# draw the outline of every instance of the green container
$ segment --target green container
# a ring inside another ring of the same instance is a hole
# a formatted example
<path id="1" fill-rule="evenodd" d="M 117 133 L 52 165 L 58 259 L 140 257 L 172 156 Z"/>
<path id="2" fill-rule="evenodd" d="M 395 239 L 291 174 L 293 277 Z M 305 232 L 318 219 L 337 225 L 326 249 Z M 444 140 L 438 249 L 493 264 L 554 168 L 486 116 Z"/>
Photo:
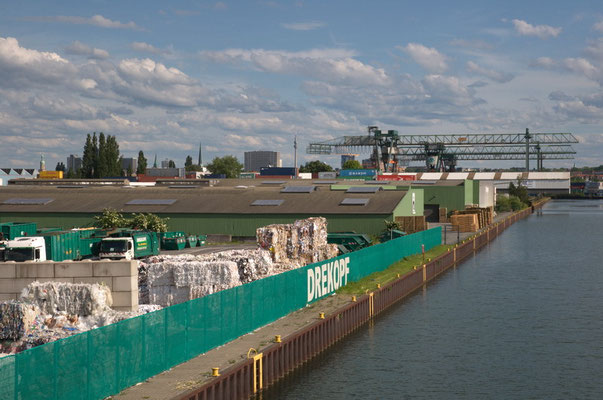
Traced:
<path id="1" fill-rule="evenodd" d="M 146 256 L 157 255 L 159 254 L 159 241 L 158 236 L 156 232 L 138 232 L 131 235 L 134 242 L 134 254 L 135 258 L 146 257 Z"/>
<path id="2" fill-rule="evenodd" d="M 58 232 L 63 231 L 63 228 L 55 227 L 51 227 L 49 228 L 39 228 L 37 231 L 37 236 L 38 236 L 45 233 L 54 232 Z"/>
<path id="3" fill-rule="evenodd" d="M 35 236 L 37 232 L 37 224 L 35 223 L 6 222 L 0 224 L 0 231 L 2 234 L 2 240 L 13 240 L 18 237 L 31 236 Z"/>
<path id="4" fill-rule="evenodd" d="M 46 259 L 56 261 L 74 260 L 78 260 L 82 258 L 80 246 L 80 234 L 76 231 L 61 231 L 57 232 L 49 232 L 38 235 L 44 237 L 46 249 Z"/>
<path id="5" fill-rule="evenodd" d="M 195 247 L 197 246 L 198 238 L 196 235 L 189 235 L 186 239 L 186 246 L 184 247 L 189 248 Z"/>
<path id="6" fill-rule="evenodd" d="M 207 235 L 198 235 L 197 247 L 200 247 L 206 245 L 207 239 Z"/>
<path id="7" fill-rule="evenodd" d="M 104 237 L 100 236 L 96 237 L 90 237 L 80 238 L 80 253 L 82 258 L 89 258 L 94 257 L 99 255 L 100 243 Z"/>
<path id="8" fill-rule="evenodd" d="M 349 252 L 354 251 L 370 246 L 371 242 L 370 238 L 367 235 L 350 232 L 345 232 L 343 233 L 328 233 L 327 238 L 327 242 L 331 244 L 337 244 L 339 248 L 343 247 Z"/>
<path id="9" fill-rule="evenodd" d="M 164 238 L 161 243 L 162 243 L 162 246 L 161 246 L 163 250 L 181 250 L 185 248 L 187 241 L 188 240 L 184 237 L 174 237 L 170 238 Z"/>

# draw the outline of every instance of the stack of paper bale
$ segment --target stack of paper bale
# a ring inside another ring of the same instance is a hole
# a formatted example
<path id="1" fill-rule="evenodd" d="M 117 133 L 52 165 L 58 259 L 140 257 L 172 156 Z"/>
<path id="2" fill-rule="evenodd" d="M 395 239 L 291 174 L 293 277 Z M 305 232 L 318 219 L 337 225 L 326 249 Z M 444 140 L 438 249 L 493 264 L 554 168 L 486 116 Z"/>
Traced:
<path id="1" fill-rule="evenodd" d="M 313 217 L 302 220 L 298 220 L 291 224 L 277 224 L 271 225 L 257 229 L 256 234 L 258 244 L 261 248 L 269 251 L 275 263 L 290 263 L 299 265 L 299 266 L 317 262 L 334 257 L 338 254 L 337 246 L 332 244 L 327 244 L 327 222 L 326 218 L 320 217 Z"/>
<path id="2" fill-rule="evenodd" d="M 23 289 L 21 294 L 21 298 L 24 302 L 36 305 L 42 313 L 49 314 L 65 313 L 71 315 L 86 316 L 103 312 L 109 310 L 112 303 L 112 299 L 110 290 L 107 286 L 96 284 L 86 284 L 80 283 L 76 284 L 60 282 L 33 282 Z"/>
<path id="3" fill-rule="evenodd" d="M 476 232 L 479 228 L 478 215 L 473 213 L 471 214 L 454 214 L 450 217 L 450 221 L 452 225 L 453 230 L 458 230 L 461 232 Z"/>
<path id="4" fill-rule="evenodd" d="M 17 340 L 29 332 L 38 314 L 38 311 L 34 305 L 13 301 L 9 301 L 0 303 L 0 340 Z"/>
<path id="5" fill-rule="evenodd" d="M 183 257 L 176 257 L 168 259 L 164 256 L 162 260 L 146 264 L 147 276 L 148 300 L 150 304 L 155 304 L 166 307 L 240 285 L 239 268 L 236 262 L 223 260 L 219 261 L 198 261 L 195 256 Z"/>

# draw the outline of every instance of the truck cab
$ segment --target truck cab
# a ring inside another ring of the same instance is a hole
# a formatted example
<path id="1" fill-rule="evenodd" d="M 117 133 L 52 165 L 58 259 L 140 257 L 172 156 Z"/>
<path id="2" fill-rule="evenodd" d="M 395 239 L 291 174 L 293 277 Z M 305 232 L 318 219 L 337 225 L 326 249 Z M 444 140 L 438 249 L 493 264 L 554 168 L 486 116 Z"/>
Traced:
<path id="1" fill-rule="evenodd" d="M 2 251 L 3 255 L 3 261 L 15 261 L 19 262 L 26 261 L 46 261 L 46 249 L 44 237 L 20 237 L 6 242 L 4 250 Z"/>
<path id="2" fill-rule="evenodd" d="M 102 259 L 120 259 L 131 260 L 135 258 L 134 253 L 134 243 L 132 237 L 111 237 L 102 239 L 100 246 L 99 257 Z"/>

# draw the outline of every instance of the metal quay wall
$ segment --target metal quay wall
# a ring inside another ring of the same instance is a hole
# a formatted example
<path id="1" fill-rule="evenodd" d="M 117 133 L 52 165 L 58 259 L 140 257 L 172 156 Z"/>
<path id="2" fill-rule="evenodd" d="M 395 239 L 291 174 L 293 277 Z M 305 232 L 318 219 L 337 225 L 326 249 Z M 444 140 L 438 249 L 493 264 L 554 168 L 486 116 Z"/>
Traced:
<path id="1" fill-rule="evenodd" d="M 261 391 L 349 334 L 378 314 L 472 254 L 493 240 L 508 227 L 517 221 L 526 217 L 546 202 L 545 200 L 526 209 L 515 213 L 468 239 L 452 249 L 418 268 L 403 275 L 399 278 L 361 297 L 322 319 L 318 318 L 315 323 L 269 346 L 261 354 L 255 354 L 244 361 L 221 371 L 221 375 L 202 386 L 172 400 L 209 400 L 246 399 L 256 395 L 261 399 Z"/>
<path id="2" fill-rule="evenodd" d="M 208 351 L 280 318 L 320 298 L 332 294 L 337 287 L 383 269 L 406 256 L 420 252 L 423 244 L 427 250 L 441 243 L 441 227 L 399 238 L 325 261 L 300 268 L 206 296 L 46 344 L 0 359 L 0 399 L 102 399 Z M 313 297 L 309 297 L 309 283 L 312 283 Z M 239 372 L 238 382 L 242 382 L 242 377 L 246 372 Z"/>

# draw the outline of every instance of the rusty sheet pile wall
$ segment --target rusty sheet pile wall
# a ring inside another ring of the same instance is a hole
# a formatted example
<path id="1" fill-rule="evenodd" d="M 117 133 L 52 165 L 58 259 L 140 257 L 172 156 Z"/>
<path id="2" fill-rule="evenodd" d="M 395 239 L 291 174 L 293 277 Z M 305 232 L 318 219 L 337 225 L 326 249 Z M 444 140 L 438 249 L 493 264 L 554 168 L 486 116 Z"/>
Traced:
<path id="1" fill-rule="evenodd" d="M 282 343 L 274 343 L 258 355 L 221 372 L 221 376 L 217 377 L 205 385 L 177 398 L 182 400 L 233 399 L 245 399 L 270 385 L 341 339 L 393 304 L 410 294 L 454 265 L 489 243 L 513 223 L 530 215 L 534 208 L 542 207 L 543 201 L 527 209 L 516 213 L 489 228 L 422 266 L 383 286 L 367 294 L 323 319 L 319 319 L 313 324 L 299 332 L 282 339 Z"/>

